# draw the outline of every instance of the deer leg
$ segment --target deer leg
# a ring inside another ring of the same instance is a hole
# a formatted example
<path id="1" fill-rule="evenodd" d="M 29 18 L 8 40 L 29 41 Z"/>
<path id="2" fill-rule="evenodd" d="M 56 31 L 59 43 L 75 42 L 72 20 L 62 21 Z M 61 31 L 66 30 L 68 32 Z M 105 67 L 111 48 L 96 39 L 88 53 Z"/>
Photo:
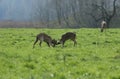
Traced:
<path id="1" fill-rule="evenodd" d="M 74 45 L 75 47 L 77 43 L 75 39 L 74 41 Z"/>
<path id="2" fill-rule="evenodd" d="M 101 28 L 101 32 L 103 32 L 104 28 Z"/>
<path id="3" fill-rule="evenodd" d="M 64 47 L 65 41 L 63 41 L 61 42 L 62 46 L 63 47 Z"/>
<path id="4" fill-rule="evenodd" d="M 50 47 L 50 43 L 48 41 L 47 43 L 48 47 Z"/>
<path id="5" fill-rule="evenodd" d="M 34 48 L 36 43 L 38 42 L 38 38 L 36 38 L 35 43 L 34 41 L 33 48 Z"/>
<path id="6" fill-rule="evenodd" d="M 41 47 L 42 42 L 41 40 L 39 44 L 40 46 Z"/>
<path id="7" fill-rule="evenodd" d="M 75 39 L 70 39 L 74 42 L 74 47 L 77 43 Z"/>

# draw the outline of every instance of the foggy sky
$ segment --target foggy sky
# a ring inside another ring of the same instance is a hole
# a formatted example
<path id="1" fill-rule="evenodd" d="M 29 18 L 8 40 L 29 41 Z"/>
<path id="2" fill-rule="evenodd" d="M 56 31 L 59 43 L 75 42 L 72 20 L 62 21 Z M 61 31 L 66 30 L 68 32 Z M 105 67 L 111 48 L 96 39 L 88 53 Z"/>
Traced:
<path id="1" fill-rule="evenodd" d="M 42 4 L 39 5 L 43 5 L 45 2 L 45 0 L 0 0 L 0 20 L 5 20 L 20 21 L 28 21 L 32 19 L 32 16 L 36 7 L 38 4 L 38 2 Z"/>

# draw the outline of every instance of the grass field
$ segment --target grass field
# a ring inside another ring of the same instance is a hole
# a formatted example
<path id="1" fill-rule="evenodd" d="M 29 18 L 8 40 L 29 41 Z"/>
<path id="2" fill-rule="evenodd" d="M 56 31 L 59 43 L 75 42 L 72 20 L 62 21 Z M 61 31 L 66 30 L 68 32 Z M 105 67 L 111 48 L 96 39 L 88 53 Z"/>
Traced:
<path id="1" fill-rule="evenodd" d="M 99 29 L 88 29 L 84 28 L 80 29 L 32 29 L 23 29 L 25 28 L 19 29 L 14 28 L 2 29 L 1 27 L 0 32 L 0 79 L 120 79 L 120 29 L 110 29 L 105 32 L 101 33 Z M 77 45 L 75 48 L 72 41 L 68 41 L 65 43 L 65 47 L 63 49 L 60 44 L 54 48 L 52 47 L 49 48 L 46 44 L 47 43 L 42 43 L 42 47 L 40 47 L 38 43 L 36 45 L 34 49 L 32 49 L 32 46 L 35 40 L 35 36 L 40 32 L 44 32 L 48 34 L 52 37 L 56 39 L 60 39 L 61 35 L 69 31 L 72 32 L 76 32 L 77 36 Z"/>

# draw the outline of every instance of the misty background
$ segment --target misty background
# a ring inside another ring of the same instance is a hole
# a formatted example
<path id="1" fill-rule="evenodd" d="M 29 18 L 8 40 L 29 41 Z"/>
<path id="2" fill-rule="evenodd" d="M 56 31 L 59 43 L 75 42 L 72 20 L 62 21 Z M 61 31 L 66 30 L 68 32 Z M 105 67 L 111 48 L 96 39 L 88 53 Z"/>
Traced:
<path id="1" fill-rule="evenodd" d="M 33 14 L 37 6 L 39 5 L 43 6 L 45 4 L 45 0 L 1 0 L 0 3 L 0 20 L 6 20 L 21 21 L 28 21 L 32 20 L 32 15 L 35 15 Z M 39 1 L 40 4 L 38 4 Z"/>
<path id="2" fill-rule="evenodd" d="M 120 27 L 120 0 L 0 0 L 0 27 L 39 27 L 58 28 L 72 28 L 91 27 L 99 27 L 102 20 L 106 20 L 109 25 L 107 26 L 110 27 Z"/>

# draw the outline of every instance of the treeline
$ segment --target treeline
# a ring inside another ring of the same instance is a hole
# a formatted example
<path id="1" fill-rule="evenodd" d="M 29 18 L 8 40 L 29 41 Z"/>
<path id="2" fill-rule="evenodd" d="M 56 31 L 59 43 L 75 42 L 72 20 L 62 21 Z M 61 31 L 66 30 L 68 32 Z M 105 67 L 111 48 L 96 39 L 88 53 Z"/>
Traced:
<path id="1" fill-rule="evenodd" d="M 32 17 L 44 24 L 46 24 L 47 27 L 67 27 L 72 28 L 89 27 L 99 27 L 102 20 L 106 20 L 108 25 L 108 27 L 120 27 L 119 24 L 120 26 L 120 0 L 46 0 L 45 4 L 41 6 L 39 2 L 38 1 L 38 6 L 36 6 L 36 11 L 34 12 Z"/>

